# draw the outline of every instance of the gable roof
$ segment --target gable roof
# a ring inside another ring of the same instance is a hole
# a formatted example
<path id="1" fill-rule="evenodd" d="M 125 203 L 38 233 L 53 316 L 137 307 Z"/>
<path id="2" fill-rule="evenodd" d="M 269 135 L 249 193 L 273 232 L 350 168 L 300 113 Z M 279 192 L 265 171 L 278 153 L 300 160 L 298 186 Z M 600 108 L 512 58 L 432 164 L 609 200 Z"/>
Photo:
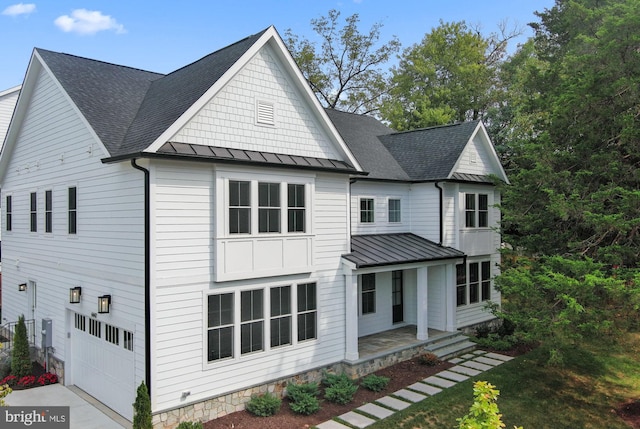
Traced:
<path id="1" fill-rule="evenodd" d="M 466 255 L 462 251 L 449 247 L 440 245 L 434 242 L 411 233 L 396 233 L 390 234 L 355 235 L 351 236 L 351 253 L 342 256 L 343 258 L 355 264 L 357 268 L 361 268 L 401 264 L 450 259 L 462 258 Z"/>

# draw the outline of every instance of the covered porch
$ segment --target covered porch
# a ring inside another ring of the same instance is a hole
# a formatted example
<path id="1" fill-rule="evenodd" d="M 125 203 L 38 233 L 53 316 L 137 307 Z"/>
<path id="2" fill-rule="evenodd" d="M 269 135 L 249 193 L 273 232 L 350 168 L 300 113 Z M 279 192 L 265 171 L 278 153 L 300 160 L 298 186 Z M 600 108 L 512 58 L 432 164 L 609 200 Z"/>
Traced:
<path id="1" fill-rule="evenodd" d="M 343 255 L 343 271 L 346 282 L 346 349 L 345 360 L 351 362 L 360 361 L 366 357 L 380 355 L 398 350 L 421 347 L 448 334 L 456 335 L 456 309 L 455 264 L 462 262 L 465 255 L 458 250 L 440 245 L 411 233 L 352 236 L 351 254 Z"/>

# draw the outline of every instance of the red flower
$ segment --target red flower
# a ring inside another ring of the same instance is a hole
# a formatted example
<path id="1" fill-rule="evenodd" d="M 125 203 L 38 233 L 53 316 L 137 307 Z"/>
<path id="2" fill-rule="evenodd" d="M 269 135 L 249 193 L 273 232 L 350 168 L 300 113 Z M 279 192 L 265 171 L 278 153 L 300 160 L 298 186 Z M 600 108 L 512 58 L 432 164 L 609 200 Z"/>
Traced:
<path id="1" fill-rule="evenodd" d="M 13 375 L 9 375 L 0 381 L 0 385 L 4 385 L 6 384 L 10 386 L 11 387 L 15 385 L 17 377 Z"/>
<path id="2" fill-rule="evenodd" d="M 29 375 L 21 378 L 18 382 L 18 386 L 25 387 L 25 388 L 30 386 L 35 383 L 36 379 L 34 375 Z"/>
<path id="3" fill-rule="evenodd" d="M 39 377 L 37 382 L 41 385 L 45 386 L 43 385 L 53 384 L 57 382 L 57 375 L 47 372 Z"/>

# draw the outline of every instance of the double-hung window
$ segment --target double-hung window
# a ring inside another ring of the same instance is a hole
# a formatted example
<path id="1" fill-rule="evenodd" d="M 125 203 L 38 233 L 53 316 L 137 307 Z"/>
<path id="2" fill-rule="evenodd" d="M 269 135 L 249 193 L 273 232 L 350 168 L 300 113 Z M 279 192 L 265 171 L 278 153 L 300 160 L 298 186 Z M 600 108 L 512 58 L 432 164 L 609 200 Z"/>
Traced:
<path id="1" fill-rule="evenodd" d="M 307 283 L 297 285 L 298 317 L 297 316 L 298 327 L 298 341 L 302 341 L 317 338 L 317 330 L 316 326 L 317 322 L 317 311 L 316 288 L 316 283 Z"/>
<path id="2" fill-rule="evenodd" d="M 456 265 L 456 298 L 457 306 L 461 306 L 469 304 L 476 304 L 482 301 L 488 301 L 491 297 L 491 262 L 487 260 L 485 261 L 475 261 Z"/>
<path id="3" fill-rule="evenodd" d="M 467 305 L 467 294 L 466 271 L 466 264 L 456 264 L 456 300 L 457 306 Z"/>
<path id="4" fill-rule="evenodd" d="M 241 292 L 241 323 L 240 327 L 241 345 L 241 354 L 244 354 L 253 352 L 263 350 L 264 321 L 263 312 L 263 289 L 245 291 Z"/>
<path id="5" fill-rule="evenodd" d="M 482 301 L 490 300 L 491 296 L 491 268 L 490 261 L 483 261 L 481 264 L 481 297 Z"/>
<path id="6" fill-rule="evenodd" d="M 232 234 L 251 233 L 251 183 L 248 181 L 229 181 L 229 232 Z"/>
<path id="7" fill-rule="evenodd" d="M 212 295 L 208 296 L 208 339 L 207 343 L 208 351 L 207 356 L 208 361 L 213 361 L 233 357 L 234 318 L 234 304 L 233 293 L 226 293 L 224 294 Z"/>
<path id="8" fill-rule="evenodd" d="M 45 233 L 52 233 L 52 191 L 48 189 L 45 193 Z"/>
<path id="9" fill-rule="evenodd" d="M 6 195 L 6 220 L 5 218 L 6 224 L 5 222 L 6 231 L 11 231 L 12 229 L 12 196 L 8 195 L 7 197 Z"/>
<path id="10" fill-rule="evenodd" d="M 259 233 L 276 233 L 280 232 L 280 183 L 261 183 L 258 184 L 258 207 L 259 229 Z"/>
<path id="11" fill-rule="evenodd" d="M 77 234 L 77 187 L 69 187 L 68 190 L 68 234 Z"/>
<path id="12" fill-rule="evenodd" d="M 288 232 L 305 232 L 305 185 L 299 184 L 288 184 Z"/>
<path id="13" fill-rule="evenodd" d="M 361 295 L 362 313 L 363 315 L 368 314 L 375 313 L 376 309 L 376 293 L 375 272 L 370 274 L 363 274 L 361 277 Z"/>
<path id="14" fill-rule="evenodd" d="M 488 194 L 479 194 L 467 193 L 465 196 L 465 226 L 468 228 L 476 228 L 474 227 L 484 228 L 488 227 L 489 223 L 488 198 Z"/>
<path id="15" fill-rule="evenodd" d="M 284 286 L 282 287 L 275 287 L 270 289 L 270 334 L 271 338 L 270 344 L 272 348 L 281 346 L 291 344 L 291 329 L 292 325 L 291 308 L 291 286 Z"/>
<path id="16" fill-rule="evenodd" d="M 30 231 L 33 232 L 37 232 L 37 194 L 36 192 L 32 192 L 31 194 L 30 192 Z"/>
<path id="17" fill-rule="evenodd" d="M 360 198 L 360 223 L 374 223 L 374 198 Z"/>
<path id="18" fill-rule="evenodd" d="M 401 199 L 388 199 L 388 219 L 390 223 L 397 223 L 401 222 Z"/>
<path id="19" fill-rule="evenodd" d="M 479 262 L 473 262 L 469 264 L 469 303 L 471 304 L 479 302 L 479 285 L 480 287 L 479 280 Z"/>

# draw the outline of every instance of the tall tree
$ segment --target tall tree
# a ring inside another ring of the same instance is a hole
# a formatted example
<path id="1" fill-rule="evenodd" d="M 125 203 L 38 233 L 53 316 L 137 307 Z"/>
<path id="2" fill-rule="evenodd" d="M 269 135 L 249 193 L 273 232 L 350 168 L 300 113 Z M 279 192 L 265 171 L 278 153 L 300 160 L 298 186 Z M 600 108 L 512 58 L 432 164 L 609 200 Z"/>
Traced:
<path id="1" fill-rule="evenodd" d="M 319 50 L 313 41 L 294 35 L 289 28 L 285 33 L 285 42 L 312 89 L 324 106 L 354 113 L 372 113 L 378 110 L 382 95 L 387 91 L 387 80 L 386 71 L 381 68 L 400 49 L 400 44 L 395 36 L 385 43 L 379 44 L 382 23 L 375 23 L 367 33 L 361 33 L 358 27 L 360 15 L 354 14 L 346 18 L 344 27 L 339 26 L 340 11 L 330 10 L 326 16 L 311 20 L 313 30 L 320 36 L 321 44 Z"/>
<path id="2" fill-rule="evenodd" d="M 512 187 L 505 189 L 503 201 L 503 223 L 506 240 L 533 254 L 564 254 L 589 257 L 610 264 L 637 267 L 640 256 L 640 3 L 635 0 L 557 0 L 555 7 L 538 14 L 542 21 L 533 26 L 536 31 L 534 44 L 537 67 L 527 78 L 528 89 L 537 97 L 519 100 L 520 110 L 536 117 L 527 132 L 530 137 L 521 144 L 511 160 L 515 167 L 511 175 Z"/>
<path id="3" fill-rule="evenodd" d="M 496 33 L 486 37 L 482 36 L 479 31 L 471 28 L 464 22 L 445 23 L 441 21 L 439 26 L 426 34 L 422 42 L 405 50 L 398 66 L 393 69 L 392 88 L 381 110 L 382 117 L 391 123 L 392 129 L 405 130 L 482 118 L 490 106 L 495 103 L 498 92 L 498 66 L 505 56 L 508 40 L 519 34 L 517 30 L 507 31 L 506 24 L 501 25 L 500 34 Z"/>

